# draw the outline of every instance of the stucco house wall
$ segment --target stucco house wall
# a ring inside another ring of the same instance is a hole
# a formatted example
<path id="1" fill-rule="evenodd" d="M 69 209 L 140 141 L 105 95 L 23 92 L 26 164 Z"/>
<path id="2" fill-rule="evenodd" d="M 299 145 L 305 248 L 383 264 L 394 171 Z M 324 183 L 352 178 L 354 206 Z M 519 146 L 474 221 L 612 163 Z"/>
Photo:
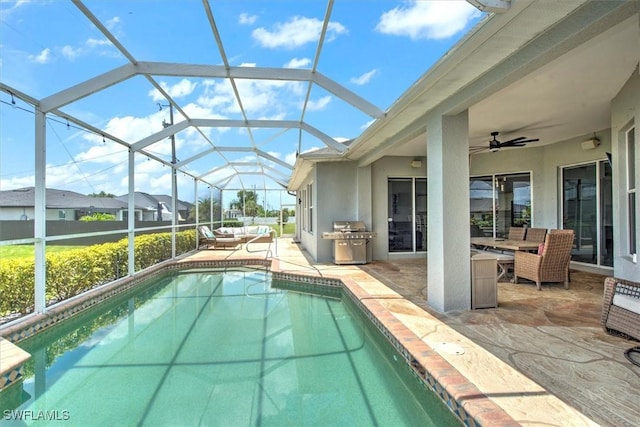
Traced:
<path id="1" fill-rule="evenodd" d="M 314 207 L 314 232 L 318 237 L 317 253 L 318 261 L 323 262 L 332 262 L 332 253 L 333 241 L 321 239 L 322 232 L 331 231 L 333 226 L 333 221 L 340 220 L 358 220 L 358 186 L 357 165 L 352 162 L 335 162 L 331 163 L 317 163 L 316 183 L 314 193 L 315 200 Z"/>
<path id="2" fill-rule="evenodd" d="M 616 238 L 614 242 L 614 276 L 640 282 L 640 260 L 633 261 L 629 253 L 629 231 L 627 217 L 626 170 L 626 161 L 635 161 L 636 205 L 636 236 L 640 239 L 640 204 L 637 196 L 640 183 L 640 125 L 640 73 L 637 67 L 632 75 L 611 103 L 611 132 L 613 161 L 613 186 L 614 190 L 613 223 Z M 635 126 L 635 159 L 626 159 L 624 134 L 631 126 Z M 617 163 L 614 159 L 620 159 Z"/>

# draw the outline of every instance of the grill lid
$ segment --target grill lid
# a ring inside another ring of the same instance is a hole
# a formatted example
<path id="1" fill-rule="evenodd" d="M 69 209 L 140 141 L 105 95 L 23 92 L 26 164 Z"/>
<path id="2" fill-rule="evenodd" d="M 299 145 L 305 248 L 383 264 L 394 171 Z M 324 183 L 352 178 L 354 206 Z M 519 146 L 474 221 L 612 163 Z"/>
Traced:
<path id="1" fill-rule="evenodd" d="M 345 233 L 354 232 L 362 232 L 367 230 L 363 221 L 333 221 L 333 230 L 336 231 Z"/>

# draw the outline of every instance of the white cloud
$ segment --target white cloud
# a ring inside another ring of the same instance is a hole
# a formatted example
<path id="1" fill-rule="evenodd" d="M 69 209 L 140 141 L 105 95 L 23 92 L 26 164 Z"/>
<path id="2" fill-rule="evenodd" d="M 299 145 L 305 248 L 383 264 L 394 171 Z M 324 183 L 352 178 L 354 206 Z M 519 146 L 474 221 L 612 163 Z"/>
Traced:
<path id="1" fill-rule="evenodd" d="M 331 100 L 331 96 L 327 95 L 315 101 L 311 100 L 308 101 L 307 107 L 307 111 L 320 111 L 325 109 L 330 102 Z"/>
<path id="2" fill-rule="evenodd" d="M 304 85 L 300 82 L 273 80 L 260 80 L 238 79 L 234 82 L 242 99 L 244 111 L 254 118 L 258 116 L 267 117 L 282 116 L 288 105 L 300 105 L 291 101 L 291 97 L 301 97 L 304 92 Z M 203 85 L 205 89 L 204 93 L 199 97 L 197 102 L 204 107 L 214 109 L 217 113 L 227 115 L 240 113 L 240 108 L 231 85 L 227 80 L 207 80 Z M 254 64 L 244 64 L 241 66 L 254 66 Z"/>
<path id="3" fill-rule="evenodd" d="M 444 39 L 450 37 L 464 29 L 469 20 L 480 15 L 479 11 L 466 1 L 454 0 L 450 1 L 414 1 L 406 7 L 397 7 L 382 14 L 375 30 L 385 34 L 407 36 L 414 40 L 419 39 Z"/>
<path id="4" fill-rule="evenodd" d="M 315 18 L 309 18 L 297 16 L 284 23 L 276 23 L 271 31 L 263 27 L 253 30 L 252 35 L 254 39 L 260 43 L 263 47 L 274 48 L 282 47 L 289 48 L 295 48 L 311 42 L 316 42 L 319 38 L 322 27 L 322 21 Z M 327 28 L 326 41 L 330 41 L 336 38 L 338 35 L 348 33 L 347 29 L 341 24 L 337 22 L 330 22 Z"/>
<path id="5" fill-rule="evenodd" d="M 50 62 L 51 58 L 51 51 L 49 48 L 45 48 L 37 55 L 29 55 L 29 59 L 33 62 L 40 64 L 46 64 Z"/>
<path id="6" fill-rule="evenodd" d="M 364 85 L 368 83 L 377 73 L 377 69 L 373 69 L 373 70 L 367 72 L 357 77 L 352 78 L 350 79 L 351 83 L 358 85 Z"/>
<path id="7" fill-rule="evenodd" d="M 94 48 L 104 46 L 110 46 L 111 44 L 110 40 L 105 39 L 101 39 L 89 38 L 85 43 L 86 46 L 90 48 Z"/>
<path id="8" fill-rule="evenodd" d="M 284 65 L 284 68 L 301 68 L 309 66 L 311 64 L 311 60 L 308 58 L 294 58 Z"/>
<path id="9" fill-rule="evenodd" d="M 80 55 L 80 51 L 76 49 L 69 45 L 65 45 L 61 50 L 62 55 L 69 60 L 73 60 Z"/>
<path id="10" fill-rule="evenodd" d="M 105 21 L 105 25 L 109 31 L 114 32 L 119 29 L 119 27 L 121 23 L 121 19 L 117 16 Z"/>
<path id="11" fill-rule="evenodd" d="M 183 79 L 171 87 L 166 82 L 162 81 L 159 83 L 162 88 L 170 97 L 175 98 L 181 98 L 190 95 L 197 88 L 197 84 L 187 79 Z M 156 102 L 166 101 L 162 94 L 155 88 L 149 91 L 149 96 Z"/>
<path id="12" fill-rule="evenodd" d="M 88 38 L 83 44 L 77 47 L 70 45 L 63 46 L 60 50 L 61 54 L 68 60 L 72 61 L 81 56 L 87 55 L 91 53 L 96 53 L 102 56 L 112 56 L 114 57 L 119 55 L 119 53 L 115 51 L 111 42 L 107 39 Z"/>
<path id="13" fill-rule="evenodd" d="M 255 23 L 257 21 L 258 17 L 255 15 L 250 15 L 247 13 L 241 13 L 239 17 L 239 23 L 245 25 L 251 25 Z"/>

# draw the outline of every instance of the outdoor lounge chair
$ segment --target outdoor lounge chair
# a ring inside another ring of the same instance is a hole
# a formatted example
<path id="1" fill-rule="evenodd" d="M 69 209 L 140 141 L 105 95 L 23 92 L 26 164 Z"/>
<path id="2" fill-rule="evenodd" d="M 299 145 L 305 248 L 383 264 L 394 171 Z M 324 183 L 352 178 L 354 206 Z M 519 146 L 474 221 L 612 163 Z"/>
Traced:
<path id="1" fill-rule="evenodd" d="M 199 240 L 198 249 L 205 245 L 207 249 L 212 249 L 225 248 L 223 249 L 231 248 L 235 249 L 242 244 L 242 240 L 238 237 L 233 236 L 227 237 L 218 237 L 210 230 L 208 226 L 198 226 L 199 236 Z"/>
<path id="2" fill-rule="evenodd" d="M 569 266 L 574 239 L 574 230 L 555 230 L 546 235 L 545 241 L 541 253 L 537 254 L 520 251 L 515 252 L 514 267 L 514 283 L 518 283 L 518 278 L 525 278 L 535 282 L 538 290 L 541 290 L 541 282 L 563 282 L 566 290 L 569 288 Z M 528 234 L 533 229 L 529 229 Z"/>

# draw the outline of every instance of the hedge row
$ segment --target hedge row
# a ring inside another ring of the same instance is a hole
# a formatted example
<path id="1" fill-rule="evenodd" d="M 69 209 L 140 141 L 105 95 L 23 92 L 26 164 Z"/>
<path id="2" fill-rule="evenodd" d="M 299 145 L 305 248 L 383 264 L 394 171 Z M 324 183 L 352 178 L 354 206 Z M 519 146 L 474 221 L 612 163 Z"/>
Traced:
<path id="1" fill-rule="evenodd" d="M 46 301 L 61 301 L 103 284 L 113 281 L 128 274 L 128 240 L 125 238 L 117 242 L 100 244 L 58 253 L 51 253 L 46 255 Z M 13 313 L 30 313 L 34 307 L 34 278 L 35 274 L 34 259 L 26 259 L 0 260 L 0 317 Z M 135 271 L 139 271 L 160 262 L 171 258 L 171 233 L 157 233 L 138 236 L 134 239 L 135 262 Z M 196 244 L 196 235 L 194 230 L 176 233 L 176 251 L 178 255 L 194 249 Z"/>

